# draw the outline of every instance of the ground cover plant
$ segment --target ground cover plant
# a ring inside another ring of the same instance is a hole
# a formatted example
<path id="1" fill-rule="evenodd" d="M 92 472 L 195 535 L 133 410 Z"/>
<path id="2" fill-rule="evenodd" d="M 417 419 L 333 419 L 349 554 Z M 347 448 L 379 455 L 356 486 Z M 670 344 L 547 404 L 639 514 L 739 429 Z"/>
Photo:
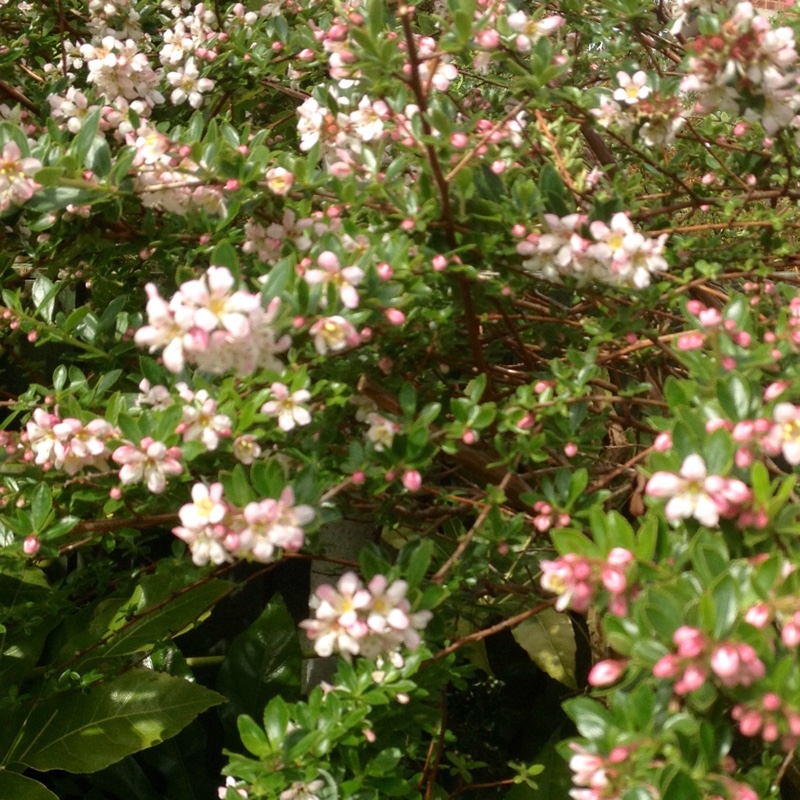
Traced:
<path id="1" fill-rule="evenodd" d="M 0 689 L 0 797 L 33 800 L 492 798 L 515 800 L 751 800 L 800 797 L 800 588 L 796 470 L 800 460 L 800 296 L 797 274 L 800 183 L 800 17 L 790 3 L 769 19 L 747 2 L 614 0 L 393 2 L 336 0 L 193 4 L 187 0 L 0 1 Z"/>

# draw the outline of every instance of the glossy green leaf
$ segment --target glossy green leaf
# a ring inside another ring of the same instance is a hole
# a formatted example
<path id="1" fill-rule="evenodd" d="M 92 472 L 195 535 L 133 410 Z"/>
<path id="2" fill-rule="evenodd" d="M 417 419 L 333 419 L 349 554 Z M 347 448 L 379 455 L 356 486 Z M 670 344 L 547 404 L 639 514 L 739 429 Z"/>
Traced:
<path id="1" fill-rule="evenodd" d="M 126 756 L 170 738 L 206 709 L 223 702 L 224 697 L 197 684 L 145 669 L 133 669 L 113 679 L 94 685 L 86 692 L 69 692 L 55 695 L 35 704 L 31 710 L 24 708 L 17 711 L 16 725 L 22 734 L 7 758 L 8 764 L 21 764 L 40 770 L 62 769 L 71 772 L 92 772 L 102 769 Z"/>
<path id="2" fill-rule="evenodd" d="M 221 666 L 217 687 L 229 700 L 229 705 L 225 710 L 225 716 L 247 714 L 259 719 L 268 701 L 278 695 L 291 700 L 299 695 L 301 668 L 301 652 L 297 628 L 282 599 L 278 595 L 270 602 L 256 621 L 234 639 Z"/>

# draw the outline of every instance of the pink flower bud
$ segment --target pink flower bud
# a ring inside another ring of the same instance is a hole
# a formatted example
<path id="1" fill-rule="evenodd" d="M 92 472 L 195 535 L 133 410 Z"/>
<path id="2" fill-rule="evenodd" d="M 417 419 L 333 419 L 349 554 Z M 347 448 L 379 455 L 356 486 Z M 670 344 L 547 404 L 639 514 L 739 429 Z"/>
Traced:
<path id="1" fill-rule="evenodd" d="M 30 535 L 24 539 L 23 546 L 23 551 L 26 555 L 31 556 L 35 555 L 40 548 L 40 541 L 36 535 Z"/>
<path id="2" fill-rule="evenodd" d="M 361 470 L 357 470 L 352 474 L 351 479 L 352 483 L 356 485 L 362 485 L 366 482 L 366 477 L 365 473 Z"/>
<path id="3" fill-rule="evenodd" d="M 406 470 L 403 474 L 401 479 L 404 487 L 411 492 L 416 492 L 421 488 L 422 482 L 422 478 L 420 474 L 417 470 Z"/>
<path id="4" fill-rule="evenodd" d="M 570 442 L 565 445 L 563 449 L 565 455 L 569 458 L 574 457 L 578 452 L 578 448 L 576 444 Z"/>
<path id="5" fill-rule="evenodd" d="M 654 441 L 653 448 L 658 452 L 666 452 L 672 449 L 672 438 L 671 433 L 666 431 L 659 434 Z"/>
<path id="6" fill-rule="evenodd" d="M 626 662 L 618 660 L 605 660 L 597 663 L 590 670 L 587 680 L 590 685 L 596 687 L 604 687 L 609 686 L 617 682 L 625 669 Z"/>
<path id="7" fill-rule="evenodd" d="M 400 309 L 394 308 L 389 308 L 384 311 L 385 318 L 389 323 L 390 325 L 397 326 L 404 324 L 406 318 L 404 313 Z"/>

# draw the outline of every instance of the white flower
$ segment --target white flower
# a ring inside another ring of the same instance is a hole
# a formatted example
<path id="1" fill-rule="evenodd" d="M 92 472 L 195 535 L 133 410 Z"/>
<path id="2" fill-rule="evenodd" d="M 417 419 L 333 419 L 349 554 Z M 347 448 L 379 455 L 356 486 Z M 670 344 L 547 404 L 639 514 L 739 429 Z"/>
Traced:
<path id="1" fill-rule="evenodd" d="M 261 413 L 278 418 L 278 425 L 282 431 L 288 432 L 298 426 L 304 426 L 311 422 L 311 414 L 302 404 L 310 399 L 311 395 L 307 390 L 301 389 L 290 394 L 287 386 L 278 382 L 271 384 L 271 391 L 276 399 L 266 402 L 261 408 Z"/>
<path id="2" fill-rule="evenodd" d="M 685 458 L 678 474 L 661 471 L 654 474 L 649 480 L 645 489 L 647 495 L 660 498 L 669 497 L 665 510 L 666 517 L 670 522 L 693 517 L 707 527 L 717 527 L 719 520 L 719 509 L 707 487 L 707 473 L 706 466 L 701 456 L 693 454 Z"/>
<path id="3" fill-rule="evenodd" d="M 617 73 L 617 79 L 620 88 L 616 89 L 613 95 L 613 100 L 630 105 L 635 104 L 640 100 L 644 99 L 649 95 L 651 90 L 647 85 L 647 74 L 642 71 L 638 71 L 632 76 L 622 71 Z"/>
<path id="4" fill-rule="evenodd" d="M 190 105 L 194 108 L 198 108 L 202 105 L 203 99 L 202 94 L 213 89 L 215 82 L 207 78 L 199 78 L 199 73 L 193 57 L 190 56 L 182 70 L 167 73 L 167 79 L 170 84 L 175 87 L 170 97 L 172 103 L 177 106 L 188 100 Z"/>

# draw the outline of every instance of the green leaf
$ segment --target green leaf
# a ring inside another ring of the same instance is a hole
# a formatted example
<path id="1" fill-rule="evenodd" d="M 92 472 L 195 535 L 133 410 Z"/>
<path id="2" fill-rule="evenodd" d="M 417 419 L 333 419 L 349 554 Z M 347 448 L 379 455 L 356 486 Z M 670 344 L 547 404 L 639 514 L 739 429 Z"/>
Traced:
<path id="1" fill-rule="evenodd" d="M 563 705 L 564 710 L 575 723 L 581 735 L 589 739 L 598 739 L 603 737 L 612 725 L 612 719 L 610 713 L 599 702 L 583 697 L 567 700 Z"/>
<path id="2" fill-rule="evenodd" d="M 301 667 L 301 651 L 296 626 L 281 597 L 276 595 L 270 602 L 256 621 L 234 639 L 220 668 L 217 687 L 229 700 L 224 716 L 248 714 L 260 718 L 268 701 L 278 695 L 288 698 L 299 695 Z"/>
<path id="3" fill-rule="evenodd" d="M 228 268 L 234 276 L 238 278 L 240 271 L 238 253 L 229 240 L 223 238 L 216 246 L 212 252 L 210 260 L 210 264 L 216 266 L 223 266 Z"/>
<path id="4" fill-rule="evenodd" d="M 86 158 L 95 139 L 98 135 L 99 126 L 102 109 L 97 108 L 86 116 L 82 121 L 80 130 L 69 147 L 68 153 L 74 156 L 79 165 L 83 165 Z"/>
<path id="5" fill-rule="evenodd" d="M 47 322 L 51 322 L 54 309 L 55 298 L 60 289 L 60 284 L 54 285 L 50 279 L 44 276 L 38 276 L 35 281 L 32 288 L 32 297 L 38 314 Z"/>
<path id="6" fill-rule="evenodd" d="M 546 211 L 561 216 L 567 215 L 570 210 L 568 205 L 569 195 L 567 188 L 555 168 L 549 164 L 545 164 L 540 172 L 539 181 L 539 187 L 544 203 Z"/>
<path id="7" fill-rule="evenodd" d="M 401 388 L 399 394 L 399 403 L 404 415 L 409 418 L 413 416 L 416 410 L 416 401 L 417 403 L 416 392 L 412 383 L 405 382 Z"/>
<path id="8" fill-rule="evenodd" d="M 513 629 L 513 635 L 518 644 L 526 651 L 535 664 L 557 681 L 573 689 L 577 689 L 575 674 L 576 647 L 575 636 L 571 620 L 567 614 L 559 612 L 552 608 L 546 608 L 537 614 L 525 620 Z"/>
<path id="9" fill-rule="evenodd" d="M 34 492 L 31 507 L 32 524 L 35 531 L 40 532 L 44 529 L 52 510 L 52 502 L 51 491 L 49 485 L 45 483 L 40 483 Z"/>
<path id="10" fill-rule="evenodd" d="M 168 572 L 157 575 L 144 577 L 130 601 L 121 608 L 109 624 L 110 636 L 106 645 L 94 651 L 79 662 L 84 666 L 90 661 L 115 657 L 151 649 L 157 643 L 167 638 L 176 636 L 194 623 L 233 587 L 230 583 L 217 579 L 206 581 L 186 589 L 184 579 L 177 583 Z"/>
<path id="11" fill-rule="evenodd" d="M 10 772 L 4 769 L 0 773 L 0 797 L 16 800 L 58 800 L 58 797 L 38 781 L 18 773 Z"/>
<path id="12" fill-rule="evenodd" d="M 247 715 L 242 715 L 238 717 L 237 723 L 240 737 L 243 744 L 248 751 L 257 757 L 263 757 L 271 754 L 271 749 L 265 733 L 251 717 Z"/>
<path id="13" fill-rule="evenodd" d="M 93 686 L 86 692 L 70 692 L 52 696 L 34 705 L 33 710 L 19 709 L 16 724 L 21 733 L 5 763 L 20 764 L 43 771 L 58 769 L 79 773 L 95 772 L 133 753 L 147 748 L 172 737 L 203 711 L 225 701 L 222 696 L 197 684 L 145 669 L 133 669 L 115 678 Z"/>

